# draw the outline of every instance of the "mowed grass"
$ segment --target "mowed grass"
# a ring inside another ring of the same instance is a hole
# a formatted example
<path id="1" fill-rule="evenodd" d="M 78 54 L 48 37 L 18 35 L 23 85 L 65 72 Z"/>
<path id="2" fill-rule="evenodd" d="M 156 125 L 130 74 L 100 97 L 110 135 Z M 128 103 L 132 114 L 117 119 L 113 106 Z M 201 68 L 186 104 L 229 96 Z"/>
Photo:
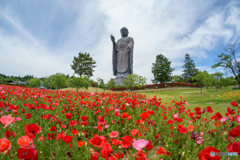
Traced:
<path id="1" fill-rule="evenodd" d="M 175 101 L 179 102 L 180 100 L 186 101 L 189 105 L 189 106 L 184 105 L 186 109 L 190 109 L 195 112 L 194 108 L 198 107 L 203 108 L 201 109 L 208 107 L 206 106 L 211 106 L 214 112 L 213 113 L 219 112 L 224 116 L 227 111 L 227 108 L 231 106 L 232 105 L 228 102 L 218 103 L 220 102 L 211 102 L 211 98 L 212 94 L 215 98 L 217 95 L 222 95 L 225 93 L 233 91 L 232 86 L 228 86 L 230 87 L 218 89 L 216 93 L 216 88 L 202 89 L 202 95 L 201 93 L 201 89 L 193 89 L 189 90 L 185 89 L 181 90 L 165 91 L 151 92 L 145 91 L 138 92 L 138 93 L 146 95 L 146 98 L 152 98 L 156 95 L 159 100 L 160 97 L 163 104 L 169 103 L 167 104 L 171 106 L 171 101 Z M 180 98 L 180 96 L 182 96 L 181 100 Z"/>

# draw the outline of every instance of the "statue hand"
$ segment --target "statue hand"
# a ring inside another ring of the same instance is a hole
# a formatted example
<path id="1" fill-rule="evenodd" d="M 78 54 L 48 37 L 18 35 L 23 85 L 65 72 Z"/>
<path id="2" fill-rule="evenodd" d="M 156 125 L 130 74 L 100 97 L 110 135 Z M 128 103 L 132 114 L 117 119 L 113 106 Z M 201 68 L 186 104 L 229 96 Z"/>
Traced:
<path id="1" fill-rule="evenodd" d="M 127 50 L 130 50 L 131 48 L 132 47 L 128 45 L 127 48 Z"/>
<path id="2" fill-rule="evenodd" d="M 112 42 L 115 43 L 115 39 L 113 35 L 110 36 Z"/>

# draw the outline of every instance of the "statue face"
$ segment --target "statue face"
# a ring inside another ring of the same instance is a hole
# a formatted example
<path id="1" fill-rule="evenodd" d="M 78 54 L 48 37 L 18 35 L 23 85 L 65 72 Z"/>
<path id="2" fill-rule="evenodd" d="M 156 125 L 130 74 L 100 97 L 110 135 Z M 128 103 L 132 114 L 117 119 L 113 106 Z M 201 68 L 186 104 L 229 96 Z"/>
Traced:
<path id="1" fill-rule="evenodd" d="M 128 35 L 128 30 L 126 29 L 122 29 L 121 32 L 122 37 L 127 37 Z"/>

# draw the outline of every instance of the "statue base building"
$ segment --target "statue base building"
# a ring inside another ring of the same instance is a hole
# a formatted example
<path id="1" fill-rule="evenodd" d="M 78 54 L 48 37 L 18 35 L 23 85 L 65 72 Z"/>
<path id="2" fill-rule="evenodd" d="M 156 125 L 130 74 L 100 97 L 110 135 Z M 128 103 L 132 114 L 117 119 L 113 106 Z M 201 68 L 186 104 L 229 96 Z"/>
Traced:
<path id="1" fill-rule="evenodd" d="M 117 73 L 116 78 L 114 80 L 117 86 L 118 85 L 124 85 L 124 79 L 128 79 L 128 74 L 130 73 L 127 72 L 122 74 L 121 73 Z"/>

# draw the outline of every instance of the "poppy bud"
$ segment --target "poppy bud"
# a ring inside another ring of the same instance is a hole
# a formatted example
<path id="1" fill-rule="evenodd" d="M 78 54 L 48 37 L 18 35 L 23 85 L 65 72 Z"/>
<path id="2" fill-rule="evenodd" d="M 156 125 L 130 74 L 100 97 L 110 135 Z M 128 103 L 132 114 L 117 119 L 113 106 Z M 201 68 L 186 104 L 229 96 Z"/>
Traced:
<path id="1" fill-rule="evenodd" d="M 70 151 L 66 152 L 67 155 L 70 159 L 72 157 L 70 152 L 68 152 Z"/>

